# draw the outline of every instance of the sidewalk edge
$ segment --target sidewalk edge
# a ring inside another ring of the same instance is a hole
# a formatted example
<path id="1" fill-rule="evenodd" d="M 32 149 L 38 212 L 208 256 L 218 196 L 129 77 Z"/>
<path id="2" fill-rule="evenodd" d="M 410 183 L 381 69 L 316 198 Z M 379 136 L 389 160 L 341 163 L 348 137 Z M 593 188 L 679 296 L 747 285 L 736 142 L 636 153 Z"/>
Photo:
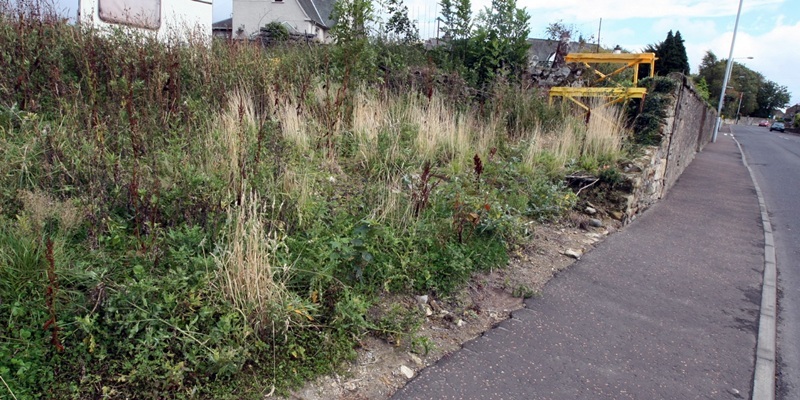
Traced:
<path id="1" fill-rule="evenodd" d="M 757 343 L 755 373 L 754 372 L 752 400 L 775 400 L 776 358 L 777 312 L 777 276 L 774 241 L 771 224 L 763 196 L 752 169 L 749 165 L 741 145 L 731 133 L 732 138 L 736 143 L 742 158 L 743 164 L 747 167 L 758 198 L 765 238 L 764 267 L 762 286 L 762 293 Z"/>

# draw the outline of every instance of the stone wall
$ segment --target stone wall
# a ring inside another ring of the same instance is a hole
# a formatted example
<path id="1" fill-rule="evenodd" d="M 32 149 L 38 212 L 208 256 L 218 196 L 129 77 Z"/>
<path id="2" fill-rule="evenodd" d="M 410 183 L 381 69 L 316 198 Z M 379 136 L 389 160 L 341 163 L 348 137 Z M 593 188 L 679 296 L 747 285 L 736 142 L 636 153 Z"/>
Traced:
<path id="1" fill-rule="evenodd" d="M 675 183 L 697 153 L 711 140 L 716 121 L 716 111 L 703 101 L 689 80 L 680 73 L 669 76 L 679 83 L 671 96 L 672 101 L 667 110 L 667 117 L 661 127 L 663 139 L 660 145 L 647 147 L 642 155 L 623 168 L 627 182 L 622 222 L 629 222 L 664 196 Z"/>
<path id="2" fill-rule="evenodd" d="M 665 184 L 662 192 L 662 196 L 672 187 L 684 170 L 694 158 L 695 154 L 700 151 L 712 138 L 716 120 L 716 112 L 707 105 L 691 85 L 691 81 L 681 74 L 677 74 L 670 77 L 682 82 L 675 94 L 675 107 L 671 114 L 668 114 L 665 130 L 665 139 L 669 141 L 669 148 L 667 156 L 667 166 L 665 172 Z"/>

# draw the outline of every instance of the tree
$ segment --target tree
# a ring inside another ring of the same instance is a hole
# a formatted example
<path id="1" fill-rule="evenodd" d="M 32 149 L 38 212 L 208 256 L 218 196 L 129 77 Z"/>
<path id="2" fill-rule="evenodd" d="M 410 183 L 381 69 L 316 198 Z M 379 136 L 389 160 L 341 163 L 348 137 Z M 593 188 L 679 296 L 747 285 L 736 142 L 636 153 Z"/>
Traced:
<path id="1" fill-rule="evenodd" d="M 696 82 L 696 89 L 701 98 L 703 98 L 706 102 L 710 102 L 710 97 L 708 84 L 704 77 L 700 77 Z"/>
<path id="2" fill-rule="evenodd" d="M 767 81 L 759 86 L 757 96 L 758 108 L 753 112 L 752 116 L 766 118 L 773 114 L 776 109 L 785 107 L 789 104 L 791 96 L 786 86 L 781 86 L 774 82 L 770 81 Z"/>
<path id="3" fill-rule="evenodd" d="M 369 26 L 375 21 L 373 5 L 371 0 L 338 0 L 335 4 L 331 17 L 335 22 L 330 34 L 336 42 L 333 53 L 334 59 L 334 71 L 339 79 L 357 81 L 368 79 L 374 75 L 376 70 L 376 54 L 369 42 Z"/>
<path id="4" fill-rule="evenodd" d="M 709 50 L 705 54 L 699 67 L 698 77 L 706 81 L 708 85 L 709 96 L 709 100 L 712 106 L 716 107 L 718 105 L 723 79 L 725 72 L 725 65 L 717 57 L 713 52 Z"/>
<path id="5" fill-rule="evenodd" d="M 451 40 L 463 40 L 469 38 L 472 30 L 472 21 L 471 0 L 455 0 L 455 3 L 451 0 L 441 0 L 440 5 L 442 9 L 442 16 L 441 20 L 444 25 L 442 29 L 444 36 Z"/>
<path id="6" fill-rule="evenodd" d="M 679 72 L 688 75 L 690 71 L 688 60 L 684 43 L 679 31 L 675 34 L 671 30 L 664 41 L 657 44 L 648 45 L 643 52 L 648 52 L 655 53 L 658 59 L 655 64 L 655 73 L 659 75 L 664 76 L 673 72 Z"/>
<path id="7" fill-rule="evenodd" d="M 514 75 L 527 66 L 527 57 L 529 28 L 528 24 L 530 17 L 525 10 L 517 7 L 517 0 L 493 0 L 490 6 L 481 11 L 477 19 L 472 18 L 470 0 L 440 0 L 444 35 L 449 42 L 449 53 L 446 58 L 453 63 L 453 67 L 462 70 L 469 79 L 479 86 L 490 83 L 502 70 Z"/>
<path id="8" fill-rule="evenodd" d="M 455 16 L 452 33 L 454 38 L 459 39 L 466 39 L 469 37 L 473 27 L 472 22 L 471 0 L 457 0 L 454 11 Z"/>
<path id="9" fill-rule="evenodd" d="M 671 68 L 671 72 L 680 72 L 687 76 L 690 72 L 690 66 L 688 61 L 688 57 L 680 31 L 676 31 L 669 56 L 670 56 Z"/>
<path id="10" fill-rule="evenodd" d="M 330 17 L 336 22 L 331 30 L 331 34 L 338 44 L 345 44 L 354 42 L 367 37 L 369 24 L 374 21 L 374 8 L 371 0 L 337 0 Z"/>
<path id="11" fill-rule="evenodd" d="M 518 73 L 527 66 L 527 51 L 529 47 L 527 40 L 529 33 L 528 23 L 531 18 L 524 9 L 518 8 L 516 0 L 492 0 L 492 4 L 481 12 L 478 18 L 480 25 L 473 39 L 472 49 L 474 58 L 473 70 L 476 74 L 478 83 L 483 84 L 487 83 L 496 77 L 499 72 L 504 70 L 513 74 Z"/>
<path id="12" fill-rule="evenodd" d="M 566 35 L 571 41 L 576 35 L 578 38 L 577 40 L 579 47 L 578 51 L 580 51 L 590 42 L 594 41 L 595 39 L 594 35 L 590 35 L 588 38 L 584 37 L 583 33 L 578 30 L 575 25 L 568 25 L 563 23 L 563 19 L 558 21 L 550 24 L 549 23 L 545 31 L 546 38 L 550 40 L 560 40 L 563 35 Z"/>
<path id="13" fill-rule="evenodd" d="M 403 0 L 387 0 L 387 10 L 390 16 L 386 24 L 385 32 L 388 37 L 406 44 L 414 43 L 419 41 L 419 31 L 415 22 L 410 20 L 408 16 L 408 8 L 404 4 Z"/>
<path id="14" fill-rule="evenodd" d="M 463 68 L 467 58 L 470 40 L 473 28 L 472 19 L 471 0 L 443 0 L 439 3 L 442 9 L 442 16 L 441 20 L 443 23 L 442 30 L 445 38 L 449 43 L 449 59 L 455 68 Z"/>
<path id="15" fill-rule="evenodd" d="M 266 37 L 265 39 L 270 42 L 283 42 L 289 39 L 289 32 L 286 26 L 279 22 L 273 21 L 268 24 L 260 29 L 260 33 Z"/>
<path id="16" fill-rule="evenodd" d="M 785 106 L 789 103 L 790 95 L 787 88 L 776 83 L 768 80 L 760 73 L 752 70 L 740 63 L 734 62 L 732 66 L 728 84 L 726 88 L 723 115 L 735 117 L 741 98 L 741 106 L 740 115 L 748 115 L 762 118 L 766 118 L 773 114 L 774 110 Z M 707 51 L 699 67 L 698 78 L 707 81 L 711 104 L 716 107 L 718 104 L 728 60 L 717 58 L 713 52 Z"/>

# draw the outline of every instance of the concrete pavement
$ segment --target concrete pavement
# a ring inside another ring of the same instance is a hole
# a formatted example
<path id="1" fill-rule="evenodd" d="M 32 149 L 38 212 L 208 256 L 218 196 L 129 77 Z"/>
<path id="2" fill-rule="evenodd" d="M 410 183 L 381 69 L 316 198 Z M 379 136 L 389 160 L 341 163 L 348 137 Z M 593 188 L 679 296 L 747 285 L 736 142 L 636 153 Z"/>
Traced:
<path id="1" fill-rule="evenodd" d="M 526 307 L 514 313 L 512 318 L 425 370 L 392 397 L 398 399 L 734 399 L 752 397 L 764 257 L 764 234 L 758 197 L 735 141 L 721 133 L 717 141 L 700 152 L 665 198 L 623 230 L 608 239 L 546 285 L 542 298 L 526 300 Z"/>

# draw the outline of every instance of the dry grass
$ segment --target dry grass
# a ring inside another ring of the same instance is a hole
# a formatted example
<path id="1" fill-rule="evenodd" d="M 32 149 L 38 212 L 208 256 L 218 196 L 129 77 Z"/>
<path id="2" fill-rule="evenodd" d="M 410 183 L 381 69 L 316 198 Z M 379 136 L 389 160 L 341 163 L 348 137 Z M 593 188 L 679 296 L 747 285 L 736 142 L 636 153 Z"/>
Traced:
<path id="1" fill-rule="evenodd" d="M 583 112 L 578 112 L 572 117 L 564 120 L 558 128 L 548 131 L 544 131 L 538 127 L 524 137 L 528 144 L 524 156 L 524 162 L 529 168 L 534 168 L 545 153 L 553 158 L 552 163 L 562 166 L 579 159 L 597 159 L 615 160 L 620 156 L 623 140 L 630 134 L 624 127 L 624 113 L 620 107 L 614 106 L 603 106 L 598 102 L 590 102 L 593 111 L 588 124 L 585 123 Z"/>
<path id="2" fill-rule="evenodd" d="M 32 237 L 39 237 L 48 222 L 53 221 L 57 222 L 58 231 L 65 233 L 69 232 L 82 223 L 82 214 L 81 209 L 69 200 L 60 201 L 39 190 L 31 191 L 23 190 L 18 193 L 18 198 L 23 205 L 24 212 L 21 216 L 20 225 L 24 232 L 32 235 Z"/>
<path id="3" fill-rule="evenodd" d="M 389 181 L 380 188 L 380 192 L 375 195 L 375 205 L 370 214 L 370 219 L 384 223 L 389 223 L 399 227 L 406 226 L 413 218 L 412 204 L 408 201 L 408 195 L 403 189 L 402 178 L 398 177 Z"/>
<path id="4" fill-rule="evenodd" d="M 581 149 L 581 143 L 582 139 L 585 134 L 585 129 L 582 123 L 572 120 L 566 120 L 556 133 L 555 138 L 550 149 L 558 162 L 565 165 L 571 161 L 580 157 Z"/>
<path id="5" fill-rule="evenodd" d="M 355 101 L 353 119 L 353 131 L 357 141 L 359 158 L 364 162 L 374 159 L 375 151 L 378 145 L 377 141 L 380 130 L 389 128 L 387 112 L 388 113 L 389 104 L 361 91 L 356 97 Z"/>
<path id="6" fill-rule="evenodd" d="M 535 167 L 537 160 L 539 156 L 545 148 L 545 142 L 547 138 L 542 130 L 540 125 L 536 125 L 532 131 L 528 132 L 525 138 L 527 145 L 523 154 L 523 164 L 532 169 Z"/>
<path id="7" fill-rule="evenodd" d="M 500 123 L 497 119 L 493 118 L 488 122 L 483 124 L 477 124 L 477 121 L 472 124 L 477 126 L 476 131 L 477 138 L 476 139 L 476 147 L 478 154 L 485 155 L 490 153 L 492 148 L 496 147 L 498 139 L 498 133 L 500 130 Z"/>
<path id="8" fill-rule="evenodd" d="M 242 175 L 247 155 L 247 150 L 256 139 L 258 128 L 258 118 L 255 111 L 252 98 L 246 91 L 236 90 L 229 94 L 227 107 L 217 117 L 213 127 L 208 130 L 208 134 L 205 139 L 204 167 L 207 174 L 219 173 L 226 177 L 230 183 L 230 189 L 237 191 L 243 186 Z"/>
<path id="9" fill-rule="evenodd" d="M 263 216 L 269 211 L 276 212 L 280 207 L 273 202 L 269 208 L 265 207 L 261 199 L 255 194 L 244 194 L 241 199 L 241 205 L 237 208 L 229 209 L 228 214 L 229 235 L 227 248 L 214 256 L 218 266 L 217 283 L 227 299 L 248 318 L 252 325 L 264 327 L 267 322 L 274 321 L 274 316 L 280 305 L 285 304 L 289 293 L 280 277 L 285 275 L 286 267 L 276 264 L 276 253 L 287 250 L 281 232 Z"/>
<path id="10" fill-rule="evenodd" d="M 604 157 L 616 160 L 619 156 L 624 138 L 630 134 L 624 127 L 624 120 L 625 116 L 621 106 L 595 106 L 592 113 L 587 127 L 585 143 L 583 151 L 586 156 L 597 158 Z"/>
<path id="11" fill-rule="evenodd" d="M 419 131 L 416 142 L 416 147 L 422 159 L 431 161 L 438 160 L 455 166 L 462 160 L 470 156 L 472 145 L 470 138 L 470 119 L 447 106 L 442 98 L 436 95 L 425 105 L 419 100 L 411 104 L 406 120 L 419 122 Z"/>
<path id="12" fill-rule="evenodd" d="M 306 212 L 313 203 L 316 195 L 315 188 L 315 180 L 313 175 L 304 171 L 299 172 L 287 165 L 284 168 L 281 185 L 283 190 L 289 197 L 292 201 L 297 213 L 300 225 L 303 226 L 306 221 Z"/>
<path id="13" fill-rule="evenodd" d="M 528 145 L 524 154 L 524 163 L 530 168 L 535 168 L 544 155 L 549 155 L 552 159 L 552 163 L 556 164 L 560 168 L 579 157 L 582 132 L 581 127 L 577 126 L 573 121 L 565 121 L 557 129 L 549 131 L 544 131 L 538 126 L 531 132 L 526 135 Z"/>
<path id="14" fill-rule="evenodd" d="M 306 154 L 311 147 L 312 139 L 307 125 L 309 121 L 305 116 L 301 115 L 300 110 L 294 105 L 287 101 L 280 101 L 278 108 L 278 118 L 280 122 L 284 139 L 295 145 L 300 152 Z"/>

